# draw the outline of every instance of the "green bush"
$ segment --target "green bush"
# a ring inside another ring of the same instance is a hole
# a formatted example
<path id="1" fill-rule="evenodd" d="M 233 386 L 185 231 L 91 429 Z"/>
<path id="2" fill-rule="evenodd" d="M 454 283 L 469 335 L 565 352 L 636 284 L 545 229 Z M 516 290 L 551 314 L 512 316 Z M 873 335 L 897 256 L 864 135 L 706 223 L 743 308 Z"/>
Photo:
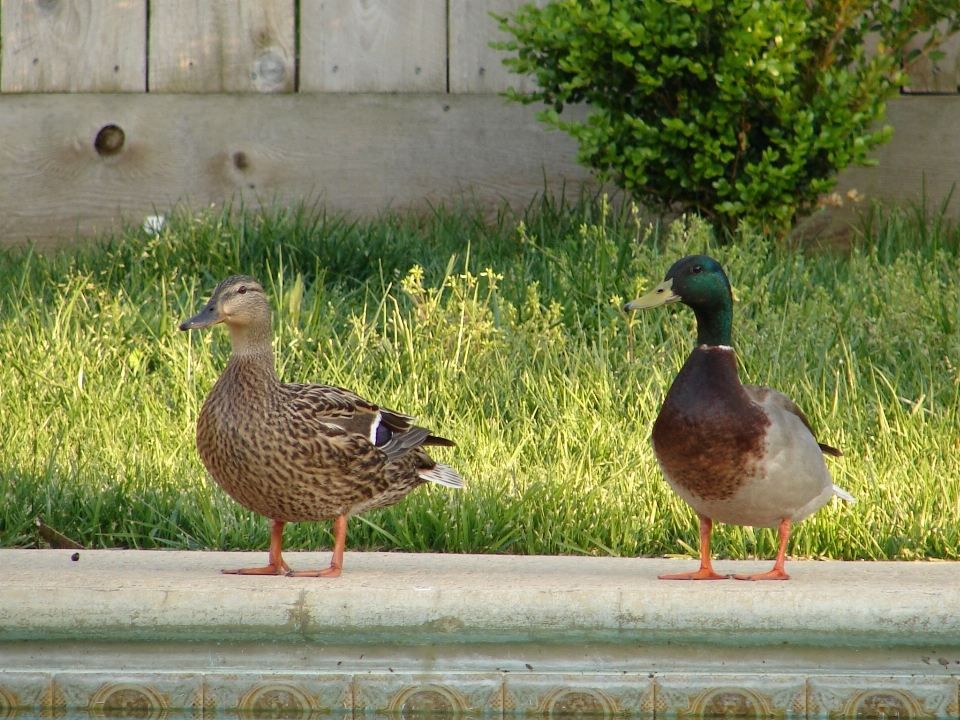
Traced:
<path id="1" fill-rule="evenodd" d="M 526 5 L 511 17 L 497 17 L 503 29 L 517 39 L 493 46 L 518 53 L 504 62 L 516 73 L 535 75 L 539 89 L 527 97 L 511 90 L 507 95 L 526 104 L 540 100 L 552 106 L 538 117 L 579 140 L 579 161 L 651 208 L 700 213 L 728 232 L 744 221 L 781 232 L 816 206 L 817 198 L 834 186 L 837 173 L 851 164 L 872 165 L 867 152 L 890 139 L 892 129 L 874 124 L 884 116 L 884 103 L 907 79 L 901 70 L 908 41 L 946 19 L 946 31 L 935 29 L 907 60 L 926 53 L 936 60 L 938 43 L 960 27 L 960 0 L 561 0 L 542 8 Z M 592 110 L 586 122 L 561 120 L 563 106 L 586 101 Z"/>

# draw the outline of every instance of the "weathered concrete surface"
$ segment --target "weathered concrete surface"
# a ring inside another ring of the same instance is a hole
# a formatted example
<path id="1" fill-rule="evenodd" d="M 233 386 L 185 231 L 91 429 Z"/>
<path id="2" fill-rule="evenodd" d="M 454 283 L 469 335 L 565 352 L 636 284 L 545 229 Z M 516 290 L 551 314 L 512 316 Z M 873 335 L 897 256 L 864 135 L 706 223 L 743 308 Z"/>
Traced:
<path id="1" fill-rule="evenodd" d="M 648 559 L 434 555 L 347 553 L 342 578 L 326 579 L 221 575 L 221 568 L 264 564 L 267 553 L 220 553 L 156 551 L 81 551 L 79 561 L 71 561 L 72 550 L 0 550 L 0 640 L 260 640 L 309 640 L 345 644 L 390 642 L 447 644 L 497 642 L 689 642 L 739 646 L 789 643 L 835 647 L 960 647 L 960 563 L 878 563 L 788 562 L 791 582 L 664 582 L 657 575 L 690 567 L 694 561 Z M 325 567 L 329 561 L 328 553 L 290 553 L 284 556 L 294 569 Z M 716 562 L 719 572 L 757 572 L 770 562 Z"/>

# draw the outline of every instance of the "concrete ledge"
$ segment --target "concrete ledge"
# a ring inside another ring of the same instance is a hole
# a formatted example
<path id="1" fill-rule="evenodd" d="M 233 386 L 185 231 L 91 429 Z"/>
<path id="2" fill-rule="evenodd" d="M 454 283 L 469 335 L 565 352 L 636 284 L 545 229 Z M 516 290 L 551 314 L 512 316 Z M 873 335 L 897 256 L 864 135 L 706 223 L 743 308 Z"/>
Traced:
<path id="1" fill-rule="evenodd" d="M 251 712 L 267 708 L 295 711 L 396 712 L 439 710 L 458 712 L 680 716 L 722 714 L 735 716 L 957 718 L 960 705 L 960 565 L 953 563 L 788 563 L 792 583 L 662 582 L 655 575 L 685 569 L 692 561 L 597 558 L 427 555 L 348 553 L 343 577 L 337 580 L 223 576 L 220 568 L 262 564 L 266 553 L 83 551 L 74 563 L 71 551 L 0 550 L 0 718 L 15 707 L 78 709 L 98 714 L 124 708 L 188 709 L 196 717 L 215 711 Z M 327 553 L 290 553 L 286 559 L 295 568 L 322 567 L 330 560 Z M 717 562 L 720 572 L 753 572 L 770 562 Z"/>
<path id="2" fill-rule="evenodd" d="M 221 575 L 222 567 L 263 564 L 266 554 L 142 551 L 81 551 L 79 561 L 71 562 L 71 550 L 0 550 L 0 640 L 84 639 L 305 639 L 358 642 L 402 641 L 406 642 L 599 641 L 677 641 L 737 644 L 796 643 L 856 647 L 960 643 L 960 565 L 952 563 L 872 563 L 788 562 L 792 582 L 658 582 L 656 575 L 689 567 L 692 561 L 604 558 L 428 555 L 348 552 L 343 576 L 336 580 Z M 295 568 L 323 567 L 330 561 L 327 553 L 289 553 L 288 562 Z M 720 572 L 756 572 L 770 562 L 717 562 Z"/>

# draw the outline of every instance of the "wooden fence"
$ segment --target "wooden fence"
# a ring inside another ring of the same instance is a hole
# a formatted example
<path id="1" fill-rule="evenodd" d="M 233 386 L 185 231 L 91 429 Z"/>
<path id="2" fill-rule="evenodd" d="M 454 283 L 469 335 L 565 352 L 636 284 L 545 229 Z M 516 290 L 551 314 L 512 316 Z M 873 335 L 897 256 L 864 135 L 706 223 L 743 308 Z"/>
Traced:
<path id="1" fill-rule="evenodd" d="M 70 92 L 197 93 L 390 92 L 423 93 L 498 93 L 524 79 L 509 78 L 500 61 L 502 54 L 489 48 L 489 40 L 501 38 L 490 12 L 507 14 L 523 3 L 514 0 L 2 0 L 2 65 L 0 93 Z"/>
<path id="2" fill-rule="evenodd" d="M 242 199 L 250 207 L 262 202 L 317 200 L 336 210 L 362 214 L 439 202 L 524 203 L 543 190 L 545 176 L 551 191 L 589 181 L 589 174 L 574 163 L 575 145 L 561 133 L 547 133 L 533 117 L 533 109 L 505 103 L 497 94 L 511 84 L 523 89 L 523 78 L 510 78 L 488 43 L 500 33 L 489 12 L 510 12 L 521 0 L 101 0 L 1 0 L 0 15 L 0 241 L 7 243 L 32 239 L 42 246 L 133 222 L 179 203 L 197 206 Z"/>
<path id="3" fill-rule="evenodd" d="M 504 200 L 524 204 L 540 191 L 591 182 L 589 174 L 574 163 L 575 144 L 562 133 L 547 133 L 533 117 L 535 109 L 507 103 L 498 94 L 511 85 L 525 91 L 527 80 L 508 74 L 489 42 L 502 37 L 490 13 L 510 13 L 525 0 L 0 0 L 0 243 L 36 240 L 41 246 L 104 230 L 181 203 L 196 206 L 241 199 L 247 204 L 318 199 L 332 209 L 356 213 L 463 200 L 489 206 Z M 947 59 L 925 67 L 913 89 L 952 94 L 903 98 L 891 106 L 895 142 L 881 151 L 882 169 L 848 172 L 840 185 L 894 198 L 918 193 L 923 173 L 932 196 L 947 192 L 960 166 L 957 46 L 955 42 Z"/>

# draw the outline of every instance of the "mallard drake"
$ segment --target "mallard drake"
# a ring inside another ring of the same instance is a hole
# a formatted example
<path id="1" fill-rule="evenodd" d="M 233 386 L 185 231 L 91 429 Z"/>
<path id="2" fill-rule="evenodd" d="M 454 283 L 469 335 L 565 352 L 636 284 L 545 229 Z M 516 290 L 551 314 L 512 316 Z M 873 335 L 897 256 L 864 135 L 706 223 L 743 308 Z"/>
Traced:
<path id="1" fill-rule="evenodd" d="M 283 383 L 276 376 L 271 341 L 271 309 L 262 285 L 252 277 L 237 274 L 220 282 L 202 311 L 179 326 L 184 331 L 225 323 L 231 335 L 232 353 L 229 362 L 203 404 L 197 422 L 196 445 L 203 463 L 217 484 L 244 507 L 271 520 L 271 542 L 267 567 L 222 571 L 229 574 L 287 574 L 292 576 L 335 577 L 341 574 L 348 516 L 394 504 L 425 481 L 462 489 L 464 480 L 451 467 L 435 462 L 422 447 L 456 445 L 452 441 L 431 435 L 428 430 L 413 424 L 413 417 L 377 406 L 342 388 L 326 385 Z M 285 523 L 333 519 L 334 551 L 329 568 L 292 572 L 282 557 L 282 534 Z"/>
<path id="2" fill-rule="evenodd" d="M 652 308 L 678 301 L 694 309 L 699 333 L 695 345 L 669 390 L 653 427 L 652 440 L 656 458 L 669 485 L 695 510 L 700 520 L 701 566 L 697 572 L 660 576 L 664 579 L 693 580 L 726 578 L 712 571 L 709 543 L 713 520 L 729 524 L 779 528 L 780 545 L 774 567 L 770 572 L 734 577 L 746 580 L 787 580 L 784 563 L 791 526 L 821 508 L 835 495 L 853 503 L 855 498 L 834 484 L 822 455 L 842 456 L 840 450 L 817 442 L 805 414 L 789 397 L 768 387 L 741 384 L 731 338 L 733 300 L 730 284 L 719 262 L 701 254 L 677 260 L 653 291 L 625 305 L 625 311 Z"/>

